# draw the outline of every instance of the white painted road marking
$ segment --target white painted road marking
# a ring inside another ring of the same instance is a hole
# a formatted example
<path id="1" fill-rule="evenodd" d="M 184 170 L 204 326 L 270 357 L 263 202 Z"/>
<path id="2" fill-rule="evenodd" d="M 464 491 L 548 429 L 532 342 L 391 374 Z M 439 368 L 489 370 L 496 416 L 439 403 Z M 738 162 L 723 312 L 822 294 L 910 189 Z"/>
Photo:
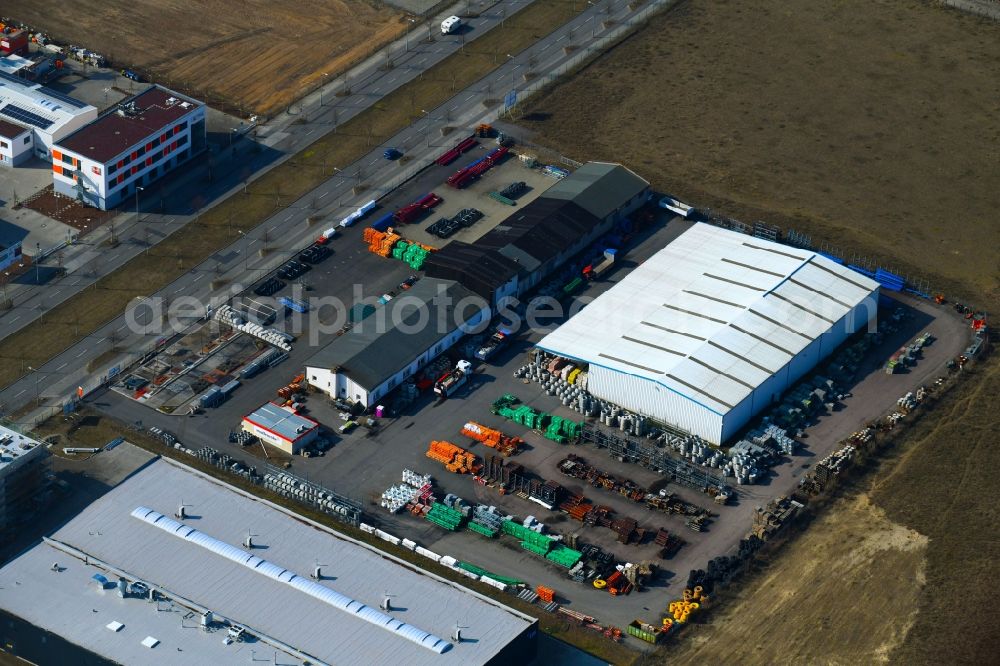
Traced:
<path id="1" fill-rule="evenodd" d="M 15 399 L 25 392 L 25 389 L 22 389 L 19 393 L 14 396 Z"/>
<path id="2" fill-rule="evenodd" d="M 63 363 L 63 364 L 56 368 L 56 370 L 57 372 L 61 370 L 67 365 L 67 363 Z"/>
<path id="3" fill-rule="evenodd" d="M 326 191 L 319 195 L 318 198 L 322 198 L 328 195 L 330 191 Z"/>

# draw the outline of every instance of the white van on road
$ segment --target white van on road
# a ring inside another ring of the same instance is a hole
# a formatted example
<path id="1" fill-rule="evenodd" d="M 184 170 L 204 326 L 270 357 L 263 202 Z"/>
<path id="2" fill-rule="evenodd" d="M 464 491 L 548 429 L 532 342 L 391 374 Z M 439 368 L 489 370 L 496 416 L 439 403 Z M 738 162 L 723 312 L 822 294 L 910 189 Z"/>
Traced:
<path id="1" fill-rule="evenodd" d="M 447 35 L 452 34 L 460 28 L 462 24 L 462 20 L 457 16 L 450 16 L 443 21 L 441 25 L 441 30 L 443 35 Z"/>

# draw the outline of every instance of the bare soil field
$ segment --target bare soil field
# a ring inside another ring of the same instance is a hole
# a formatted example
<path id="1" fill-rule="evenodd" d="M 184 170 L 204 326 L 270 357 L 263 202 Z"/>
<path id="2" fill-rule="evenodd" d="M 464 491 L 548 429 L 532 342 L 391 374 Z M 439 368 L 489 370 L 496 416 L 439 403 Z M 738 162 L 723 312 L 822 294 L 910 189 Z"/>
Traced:
<path id="1" fill-rule="evenodd" d="M 995 605 L 996 581 L 1000 575 L 1000 548 L 998 544 L 995 470 L 1000 463 L 994 435 L 1000 425 L 1000 411 L 987 403 L 1000 389 L 1000 362 L 994 357 L 920 419 L 867 478 L 848 488 L 801 534 L 784 547 L 764 570 L 753 575 L 745 586 L 737 583 L 733 597 L 656 657 L 680 664 L 727 663 L 807 664 L 993 664 L 1000 637 L 1000 613 Z"/>
<path id="2" fill-rule="evenodd" d="M 938 289 L 986 304 L 1000 295 L 997 159 L 1000 154 L 1000 126 L 995 121 L 1000 104 L 1000 23 L 915 0 L 842 0 L 832 3 L 781 3 L 764 0 L 686 0 L 652 19 L 648 26 L 552 90 L 530 101 L 521 125 L 535 134 L 532 140 L 577 160 L 602 159 L 624 162 L 652 181 L 654 186 L 687 201 L 745 221 L 763 220 L 807 233 L 847 252 L 863 254 L 911 275 L 925 277 Z"/>
<path id="3" fill-rule="evenodd" d="M 100 52 L 120 67 L 130 67 L 151 75 L 158 81 L 216 104 L 220 102 L 258 113 L 269 113 L 284 106 L 318 84 L 323 74 L 336 75 L 402 33 L 407 25 L 400 12 L 384 4 L 360 0 L 199 0 L 80 0 L 70 3 L 47 0 L 10 0 L 4 3 L 4 13 L 43 31 L 60 42 L 72 43 Z"/>
<path id="4" fill-rule="evenodd" d="M 670 663 L 849 664 L 881 663 L 902 640 L 913 623 L 918 599 L 926 583 L 928 537 L 892 521 L 864 494 L 837 503 L 788 546 L 775 562 L 707 620 L 707 624 L 683 635 L 670 653 Z"/>

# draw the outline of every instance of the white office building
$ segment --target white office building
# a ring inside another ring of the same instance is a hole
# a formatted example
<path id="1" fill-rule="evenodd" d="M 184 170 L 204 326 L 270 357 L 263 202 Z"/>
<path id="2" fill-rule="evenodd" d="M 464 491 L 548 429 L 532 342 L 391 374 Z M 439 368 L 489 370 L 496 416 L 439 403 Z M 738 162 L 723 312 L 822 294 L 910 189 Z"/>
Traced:
<path id="1" fill-rule="evenodd" d="M 106 210 L 125 202 L 136 193 L 206 149 L 205 107 L 202 103 L 159 86 L 154 86 L 120 103 L 90 124 L 59 141 L 52 151 L 54 186 L 56 192 L 75 198 L 90 206 Z"/>

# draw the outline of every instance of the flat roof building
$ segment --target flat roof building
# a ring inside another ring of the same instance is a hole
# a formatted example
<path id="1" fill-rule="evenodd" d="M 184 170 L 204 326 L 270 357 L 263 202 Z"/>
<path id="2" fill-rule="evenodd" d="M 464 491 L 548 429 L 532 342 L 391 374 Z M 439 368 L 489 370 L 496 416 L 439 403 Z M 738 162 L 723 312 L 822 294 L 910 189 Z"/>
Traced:
<path id="1" fill-rule="evenodd" d="M 319 433 L 319 423 L 297 413 L 289 407 L 284 407 L 268 402 L 243 418 L 242 426 L 243 430 L 293 455 L 298 453 L 316 439 Z"/>
<path id="2" fill-rule="evenodd" d="M 0 167 L 14 167 L 19 166 L 31 158 L 33 153 L 32 131 L 26 127 L 4 120 L 0 119 Z"/>
<path id="3" fill-rule="evenodd" d="M 496 310 L 509 296 L 519 296 L 536 286 L 573 256 L 582 251 L 646 202 L 650 191 L 649 183 L 625 167 L 617 164 L 589 162 L 545 191 L 543 195 L 519 209 L 473 243 L 453 242 L 427 257 L 424 267 L 427 276 L 457 280 L 489 300 Z"/>
<path id="4" fill-rule="evenodd" d="M 0 569 L 0 608 L 10 620 L 0 626 L 0 636 L 13 638 L 15 653 L 37 663 L 89 663 L 86 652 L 113 663 L 158 665 L 243 664 L 274 655 L 284 664 L 343 664 L 433 666 L 527 663 L 535 656 L 537 620 L 479 594 L 178 463 L 157 458 L 78 513 L 48 537 Z M 380 607 L 388 591 L 390 608 Z M 456 625 L 461 626 L 461 641 L 454 637 Z M 181 502 L 190 508 L 178 518 Z"/>
<path id="5" fill-rule="evenodd" d="M 0 270 L 3 270 L 13 264 L 21 261 L 23 240 L 29 235 L 29 230 L 14 224 L 0 220 Z"/>
<path id="6" fill-rule="evenodd" d="M 491 314 L 488 302 L 454 281 L 423 278 L 407 291 L 399 295 L 353 326 L 350 331 L 334 339 L 306 362 L 306 376 L 308 383 L 333 397 L 359 403 L 367 407 L 373 406 L 389 392 L 448 349 L 473 328 L 488 323 Z"/>
<path id="7" fill-rule="evenodd" d="M 554 354 L 590 364 L 586 389 L 595 396 L 719 444 L 733 436 L 750 418 L 778 400 L 783 392 L 877 314 L 878 283 L 815 253 L 704 224 L 696 224 L 539 342 L 539 347 Z"/>
<path id="8" fill-rule="evenodd" d="M 45 447 L 35 440 L 7 427 L 0 426 L 0 538 L 5 540 L 10 536 L 10 531 L 31 518 L 42 487 L 42 467 L 40 463 L 47 455 Z"/>
<path id="9" fill-rule="evenodd" d="M 21 137 L 22 146 L 30 146 L 36 156 L 48 160 L 53 144 L 97 118 L 98 114 L 97 108 L 53 90 L 0 71 L 0 119 L 30 129 L 32 133 L 27 137 Z"/>
<path id="10" fill-rule="evenodd" d="M 206 144 L 205 107 L 200 102 L 157 85 L 119 103 L 90 124 L 58 141 L 52 152 L 55 191 L 77 199 L 87 204 L 105 210 L 119 205 L 145 187 L 205 150 Z"/>

